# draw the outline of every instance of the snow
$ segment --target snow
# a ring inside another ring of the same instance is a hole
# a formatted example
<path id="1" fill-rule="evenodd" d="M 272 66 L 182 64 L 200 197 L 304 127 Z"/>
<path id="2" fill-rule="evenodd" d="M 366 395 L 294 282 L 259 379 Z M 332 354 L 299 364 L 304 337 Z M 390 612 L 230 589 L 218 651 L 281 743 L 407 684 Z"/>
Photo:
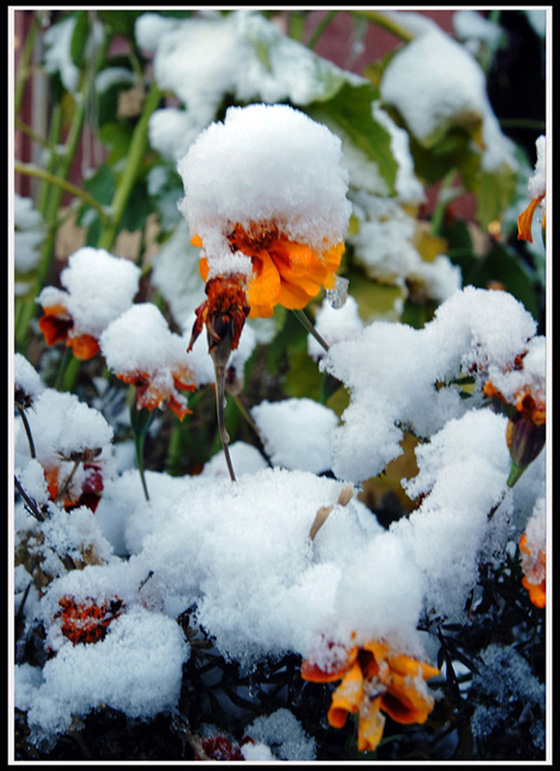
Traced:
<path id="1" fill-rule="evenodd" d="M 113 436 L 113 430 L 103 417 L 100 412 L 79 401 L 78 397 L 73 394 L 60 392 L 49 388 L 41 392 L 34 402 L 33 409 L 27 411 L 27 417 L 34 441 L 37 459 L 46 467 L 61 463 L 60 455 L 69 456 L 72 452 L 80 453 L 86 449 L 100 448 L 99 461 L 110 451 L 110 447 Z M 25 464 L 29 458 L 29 450 L 26 436 L 20 421 L 16 420 L 14 434 L 16 468 L 19 463 Z"/>
<path id="2" fill-rule="evenodd" d="M 43 37 L 46 48 L 44 55 L 44 65 L 47 72 L 59 74 L 64 88 L 74 94 L 78 91 L 79 87 L 80 70 L 73 60 L 71 54 L 71 45 L 76 23 L 76 16 L 68 16 L 45 30 Z M 85 48 L 88 55 L 92 55 L 103 39 L 104 35 L 102 23 L 95 22 L 91 28 Z"/>
<path id="3" fill-rule="evenodd" d="M 419 474 L 403 486 L 412 500 L 422 494 L 426 496 L 419 507 L 409 517 L 393 524 L 390 529 L 409 545 L 413 562 L 423 574 L 426 585 L 424 602 L 428 610 L 434 609 L 447 618 L 462 621 L 465 598 L 476 582 L 481 552 L 486 546 L 485 539 L 493 538 L 493 547 L 507 542 L 507 503 L 493 515 L 493 524 L 500 526 L 493 537 L 488 527 L 488 513 L 504 499 L 509 468 L 509 455 L 505 440 L 506 417 L 484 410 L 467 412 L 461 419 L 449 421 L 427 444 L 419 446 L 416 451 Z"/>
<path id="4" fill-rule="evenodd" d="M 252 223 L 276 223 L 281 233 L 290 240 L 306 244 L 320 252 L 328 245 L 343 240 L 352 204 L 346 199 L 347 173 L 341 163 L 341 141 L 323 125 L 315 122 L 302 112 L 286 105 L 255 104 L 244 108 L 232 107 L 228 109 L 224 121 L 211 124 L 198 138 L 187 154 L 178 164 L 178 170 L 183 179 L 185 195 L 179 207 L 188 222 L 192 235 L 197 234 L 202 238 L 207 256 L 220 256 L 229 252 L 226 236 L 236 222 L 248 230 Z"/>
<path id="5" fill-rule="evenodd" d="M 35 209 L 31 198 L 23 197 L 16 193 L 13 198 L 14 208 L 14 266 L 16 273 L 25 273 L 32 270 L 38 266 L 40 258 L 39 248 L 45 237 L 45 230 L 40 213 Z"/>
<path id="6" fill-rule="evenodd" d="M 186 348 L 181 336 L 171 331 L 165 318 L 155 304 L 145 302 L 133 305 L 108 326 L 100 338 L 100 346 L 108 367 L 118 373 L 147 373 L 157 380 L 159 378 L 172 388 L 172 369 L 186 361 Z"/>
<path id="7" fill-rule="evenodd" d="M 270 21 L 248 9 L 240 9 L 224 16 L 200 16 L 182 20 L 162 19 L 158 14 L 146 13 L 138 18 L 135 28 L 136 39 L 142 49 L 153 53 L 154 73 L 160 89 L 172 92 L 184 105 L 185 111 L 172 107 L 156 111 L 150 122 L 150 136 L 153 146 L 168 157 L 179 160 L 196 137 L 214 118 L 225 97 L 233 95 L 238 104 L 256 101 L 271 103 L 288 101 L 297 106 L 328 98 L 345 82 L 359 79 L 316 55 L 305 46 L 287 37 Z"/>
<path id="8" fill-rule="evenodd" d="M 246 734 L 256 742 L 256 746 L 246 742 L 242 747 L 242 752 L 246 760 L 255 760 L 312 761 L 316 760 L 316 749 L 315 740 L 307 735 L 296 717 L 287 709 L 280 709 L 267 716 L 263 716 L 258 718 L 246 728 Z M 268 754 L 264 748 L 270 748 Z"/>
<path id="9" fill-rule="evenodd" d="M 29 724 L 32 730 L 49 735 L 69 729 L 74 715 L 79 715 L 102 703 L 133 718 L 149 718 L 174 707 L 179 697 L 183 662 L 188 658 L 188 646 L 177 623 L 172 619 L 137 606 L 128 610 L 111 622 L 106 638 L 92 645 L 65 645 L 43 666 L 41 683 L 37 687 L 35 678 L 27 686 L 37 689 L 32 697 L 27 693 L 22 694 L 32 703 L 27 714 Z"/>
<path id="10" fill-rule="evenodd" d="M 472 718 L 473 734 L 477 741 L 484 741 L 490 739 L 493 730 L 505 731 L 512 720 L 518 723 L 527 721 L 536 746 L 544 749 L 545 739 L 543 718 L 545 706 L 545 686 L 533 675 L 529 662 L 512 646 L 501 646 L 492 642 L 482 653 L 482 665 L 473 676 L 471 691 L 479 695 L 479 700 Z"/>
<path id="11" fill-rule="evenodd" d="M 45 387 L 39 375 L 36 370 L 26 358 L 21 353 L 14 353 L 14 382 L 16 389 L 20 389 L 32 402 L 44 391 Z"/>
<path id="12" fill-rule="evenodd" d="M 275 402 L 263 401 L 251 409 L 251 414 L 273 465 L 291 469 L 299 469 L 319 474 L 331 469 L 332 459 L 329 436 L 333 428 L 338 425 L 338 417 L 334 411 L 309 398 L 294 398 Z"/>
<path id="13" fill-rule="evenodd" d="M 433 320 L 419 331 L 401 323 L 375 322 L 366 327 L 360 336 L 346 342 L 333 345 L 320 365 L 350 389 L 351 403 L 342 415 L 343 424 L 333 432 L 333 470 L 339 478 L 359 482 L 381 472 L 390 461 L 401 454 L 402 426 L 424 438 L 442 428 L 448 420 L 460 417 L 466 409 L 465 402 L 451 380 L 469 374 L 474 376 L 479 390 L 490 372 L 511 366 L 516 356 L 524 351 L 536 328 L 535 322 L 522 305 L 509 294 L 467 287 L 456 292 L 438 307 Z M 414 389 L 409 388 L 411 373 L 414 378 Z M 436 390 L 435 383 L 443 386 Z"/>
<path id="14" fill-rule="evenodd" d="M 461 287 L 461 270 L 453 265 L 446 255 L 440 254 L 432 261 L 424 260 L 415 245 L 414 241 L 418 225 L 416 219 L 405 211 L 395 199 L 378 197 L 365 194 L 361 191 L 354 198 L 354 215 L 359 224 L 357 232 L 348 237 L 347 242 L 353 246 L 356 261 L 363 266 L 370 277 L 380 281 L 386 281 L 401 287 L 407 292 L 407 282 L 420 284 L 427 295 L 439 302 L 445 300 Z"/>
<path id="15" fill-rule="evenodd" d="M 36 300 L 45 308 L 60 303 L 65 307 L 74 321 L 74 333 L 79 334 L 89 334 L 97 339 L 109 323 L 117 318 L 130 307 L 139 287 L 140 270 L 131 260 L 114 256 L 105 250 L 91 247 L 81 247 L 69 257 L 68 266 L 61 272 L 60 280 L 64 290 L 48 286 L 43 289 Z M 92 293 L 92 287 L 96 287 L 96 291 Z"/>
<path id="16" fill-rule="evenodd" d="M 530 199 L 535 199 L 546 193 L 546 140 L 544 135 L 540 135 L 537 139 L 535 144 L 537 157 L 535 167 L 532 175 L 528 183 L 528 191 Z"/>
<path id="17" fill-rule="evenodd" d="M 420 34 L 405 46 L 391 59 L 383 73 L 380 88 L 384 104 L 396 107 L 402 116 L 412 134 L 424 145 L 431 146 L 444 136 L 447 130 L 457 122 L 473 129 L 480 120 L 485 148 L 482 154 L 482 164 L 486 170 L 495 170 L 503 163 L 516 170 L 517 166 L 513 153 L 513 143 L 501 133 L 486 93 L 486 79 L 482 68 L 464 46 L 447 35 L 437 27 L 428 25 Z"/>
<path id="18" fill-rule="evenodd" d="M 334 308 L 327 298 L 323 301 L 317 312 L 314 324 L 316 330 L 329 346 L 337 342 L 351 339 L 359 334 L 363 329 L 364 325 L 359 315 L 357 301 L 350 295 L 343 306 L 339 308 Z M 308 352 L 311 357 L 317 359 L 325 355 L 325 350 L 311 333 L 308 337 Z"/>

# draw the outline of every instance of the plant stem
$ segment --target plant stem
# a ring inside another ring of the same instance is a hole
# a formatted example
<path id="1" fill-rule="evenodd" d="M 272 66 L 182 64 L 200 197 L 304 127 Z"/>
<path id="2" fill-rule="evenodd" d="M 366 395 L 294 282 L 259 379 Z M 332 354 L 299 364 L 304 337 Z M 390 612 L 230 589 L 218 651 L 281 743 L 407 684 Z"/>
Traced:
<path id="1" fill-rule="evenodd" d="M 407 29 L 401 25 L 389 15 L 382 11 L 366 10 L 352 10 L 351 13 L 357 16 L 366 18 L 372 23 L 390 32 L 405 42 L 409 42 L 414 39 L 414 35 Z"/>
<path id="2" fill-rule="evenodd" d="M 111 205 L 112 216 L 110 225 L 103 230 L 97 246 L 110 251 L 117 236 L 119 223 L 122 217 L 145 156 L 148 140 L 148 130 L 149 120 L 159 103 L 161 94 L 156 84 L 152 82 L 149 92 L 143 107 L 142 114 L 133 134 L 126 165 L 114 195 Z"/>
<path id="3" fill-rule="evenodd" d="M 33 460 L 36 456 L 36 453 L 33 439 L 28 420 L 26 415 L 24 409 L 18 407 L 17 409 L 23 424 L 27 438 L 30 452 L 30 456 Z"/>
<path id="4" fill-rule="evenodd" d="M 229 436 L 226 429 L 224 418 L 225 396 L 225 366 L 215 364 L 216 396 L 217 420 L 219 433 L 231 481 L 235 482 L 236 478 L 229 450 Z"/>
<path id="5" fill-rule="evenodd" d="M 323 33 L 330 22 L 337 14 L 339 10 L 332 9 L 322 17 L 313 31 L 308 41 L 307 45 L 310 49 L 314 49 L 320 37 Z"/>
<path id="6" fill-rule="evenodd" d="M 324 350 L 328 352 L 329 348 L 328 344 L 321 336 L 317 331 L 312 323 L 303 309 L 297 309 L 292 311 L 298 319 L 307 330 L 317 341 L 324 349 Z"/>
<path id="7" fill-rule="evenodd" d="M 34 12 L 31 24 L 18 65 L 18 70 L 16 76 L 16 82 L 14 96 L 14 116 L 18 114 L 30 70 L 30 63 L 36 38 L 40 25 L 37 12 Z"/>
<path id="8" fill-rule="evenodd" d="M 89 206 L 95 209 L 104 224 L 108 224 L 108 218 L 103 206 L 86 191 L 76 186 L 64 179 L 34 165 L 15 161 L 14 166 L 15 171 L 28 176 L 34 177 L 50 184 L 57 186 L 63 190 L 81 199 Z"/>

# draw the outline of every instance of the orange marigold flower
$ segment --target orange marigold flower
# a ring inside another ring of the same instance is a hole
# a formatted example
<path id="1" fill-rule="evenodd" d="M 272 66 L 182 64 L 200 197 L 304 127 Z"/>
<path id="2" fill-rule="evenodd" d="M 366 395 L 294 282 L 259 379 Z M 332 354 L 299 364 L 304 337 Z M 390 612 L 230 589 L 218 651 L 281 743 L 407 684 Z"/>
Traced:
<path id="1" fill-rule="evenodd" d="M 122 600 L 116 595 L 111 599 L 106 601 L 99 605 L 91 598 L 87 598 L 82 602 L 78 603 L 74 597 L 65 595 L 59 601 L 61 610 L 56 613 L 54 619 L 61 618 L 61 633 L 75 645 L 79 643 L 94 643 L 104 639 L 108 627 L 113 620 L 122 614 L 124 606 Z"/>
<path id="2" fill-rule="evenodd" d="M 333 693 L 328 718 L 330 725 L 336 728 L 342 728 L 349 713 L 358 713 L 358 751 L 374 751 L 382 737 L 385 720 L 382 711 L 401 724 L 424 723 L 433 707 L 434 699 L 424 682 L 440 673 L 438 669 L 415 658 L 402 653 L 394 653 L 386 642 L 373 640 L 361 646 L 354 646 L 347 653 L 346 661 L 333 669 L 323 670 L 311 661 L 305 660 L 302 664 L 301 674 L 304 679 L 317 682 L 329 682 L 341 679 L 342 681 Z"/>
<path id="3" fill-rule="evenodd" d="M 66 346 L 71 347 L 75 357 L 82 360 L 92 359 L 99 351 L 99 344 L 96 338 L 88 334 L 75 334 L 74 327 L 74 321 L 64 306 L 59 303 L 52 306 L 44 306 L 44 315 L 40 318 L 38 323 L 48 345 L 51 346 L 59 342 L 65 342 Z"/>
<path id="4" fill-rule="evenodd" d="M 151 411 L 157 408 L 162 408 L 166 405 L 174 412 L 181 421 L 188 414 L 192 414 L 185 401 L 178 392 L 178 390 L 194 391 L 197 387 L 193 382 L 193 374 L 188 366 L 177 365 L 171 374 L 171 381 L 165 377 L 159 377 L 158 373 L 134 372 L 116 373 L 117 377 L 125 383 L 136 387 L 136 404 L 138 409 L 146 408 Z"/>
<path id="5" fill-rule="evenodd" d="M 306 244 L 291 241 L 280 233 L 277 225 L 269 223 L 253 223 L 247 230 L 237 224 L 227 238 L 232 252 L 240 252 L 251 258 L 253 271 L 247 285 L 247 297 L 251 318 L 271 316 L 276 305 L 281 305 L 289 309 L 301 309 L 324 288 L 332 289 L 336 282 L 336 275 L 344 248 L 344 243 L 326 244 L 323 253 L 319 254 Z M 201 277 L 206 281 L 209 274 L 209 264 L 204 256 L 199 263 Z M 198 235 L 191 240 L 192 245 L 203 247 L 203 243 Z"/>

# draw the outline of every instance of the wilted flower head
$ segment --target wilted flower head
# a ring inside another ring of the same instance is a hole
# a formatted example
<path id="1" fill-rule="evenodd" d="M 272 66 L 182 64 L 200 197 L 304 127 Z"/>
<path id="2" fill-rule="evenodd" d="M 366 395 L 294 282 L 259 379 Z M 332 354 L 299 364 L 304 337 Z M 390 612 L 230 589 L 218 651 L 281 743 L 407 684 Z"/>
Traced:
<path id="1" fill-rule="evenodd" d="M 68 266 L 61 273 L 60 280 L 64 290 L 49 285 L 43 289 L 36 301 L 44 308 L 44 314 L 38 322 L 48 345 L 64 342 L 71 347 L 75 356 L 83 360 L 89 359 L 98 353 L 100 336 L 109 323 L 130 307 L 139 285 L 140 270 L 132 261 L 114 256 L 102 249 L 83 247 L 70 256 Z"/>
<path id="2" fill-rule="evenodd" d="M 425 722 L 434 705 L 434 699 L 428 689 L 425 681 L 439 674 L 439 669 L 406 654 L 394 652 L 386 642 L 373 640 L 361 646 L 352 647 L 341 665 L 325 671 L 308 659 L 302 663 L 302 677 L 307 680 L 318 682 L 342 681 L 333 694 L 328 716 L 329 724 L 336 728 L 342 728 L 349 713 L 358 713 L 358 751 L 374 751 L 382 738 L 385 720 L 382 711 L 398 722 L 405 724 Z"/>
<path id="3" fill-rule="evenodd" d="M 133 306 L 107 327 L 100 340 L 101 349 L 108 367 L 124 382 L 136 387 L 137 407 L 152 410 L 166 405 L 182 420 L 189 411 L 185 397 L 180 391 L 193 391 L 196 387 L 194 371 L 189 365 L 185 351 L 183 339 L 169 329 L 167 322 L 157 307 L 150 303 L 140 303 Z"/>

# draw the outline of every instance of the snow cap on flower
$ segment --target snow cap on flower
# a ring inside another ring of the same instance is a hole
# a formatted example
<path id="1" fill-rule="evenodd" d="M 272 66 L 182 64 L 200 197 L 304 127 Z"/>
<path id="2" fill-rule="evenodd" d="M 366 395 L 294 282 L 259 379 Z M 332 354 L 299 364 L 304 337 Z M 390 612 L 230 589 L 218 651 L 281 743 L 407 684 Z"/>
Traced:
<path id="1" fill-rule="evenodd" d="M 74 355 L 82 359 L 89 359 L 98 352 L 98 339 L 108 324 L 122 314 L 131 305 L 139 286 L 140 270 L 132 261 L 114 256 L 105 250 L 91 247 L 82 247 L 70 256 L 68 265 L 61 273 L 60 280 L 64 290 L 47 285 L 36 299 L 46 312 L 38 322 L 49 345 L 62 341 L 73 348 Z"/>
<path id="2" fill-rule="evenodd" d="M 289 240 L 306 244 L 314 249 L 324 250 L 326 245 L 340 242 L 344 236 L 352 206 L 346 198 L 347 173 L 341 162 L 341 142 L 329 129 L 289 106 L 255 104 L 244 108 L 229 107 L 224 122 L 213 123 L 202 133 L 177 167 L 184 181 L 185 197 L 178 206 L 190 224 L 192 235 L 198 234 L 205 245 L 224 238 L 236 223 L 248 231 L 254 223 L 275 223 L 279 231 Z"/>

